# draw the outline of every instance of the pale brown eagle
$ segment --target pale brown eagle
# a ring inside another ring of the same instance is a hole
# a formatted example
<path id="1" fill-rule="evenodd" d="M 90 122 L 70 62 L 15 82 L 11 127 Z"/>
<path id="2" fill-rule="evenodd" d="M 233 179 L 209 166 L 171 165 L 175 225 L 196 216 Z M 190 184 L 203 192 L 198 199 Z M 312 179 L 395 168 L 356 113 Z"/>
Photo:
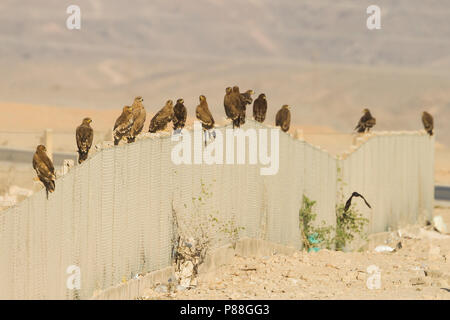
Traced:
<path id="1" fill-rule="evenodd" d="M 169 122 L 172 121 L 174 113 L 173 106 L 173 102 L 172 100 L 168 100 L 165 105 L 162 109 L 158 111 L 152 119 L 150 124 L 149 131 L 151 133 L 155 133 L 159 131 L 165 130 L 166 127 Z"/>
<path id="2" fill-rule="evenodd" d="M 209 130 L 213 128 L 214 128 L 214 123 L 215 125 L 214 119 L 209 109 L 208 104 L 204 95 L 200 95 L 199 99 L 200 103 L 199 104 L 196 108 L 196 115 L 197 119 L 201 121 L 202 125 L 203 130 Z"/>
<path id="3" fill-rule="evenodd" d="M 133 120 L 133 124 L 129 134 L 127 138 L 128 143 L 134 142 L 136 138 L 136 136 L 140 134 L 142 132 L 146 118 L 146 111 L 143 105 L 143 103 L 144 99 L 140 96 L 139 96 L 135 98 L 133 103 L 131 107 L 132 109 Z"/>
<path id="4" fill-rule="evenodd" d="M 285 132 L 289 131 L 291 119 L 290 106 L 286 105 L 283 105 L 281 109 L 277 112 L 276 117 L 276 126 L 280 126 L 282 131 Z"/>
<path id="5" fill-rule="evenodd" d="M 113 131 L 114 141 L 114 145 L 118 145 L 122 138 L 127 137 L 129 136 L 131 128 L 132 128 L 133 124 L 133 119 L 132 108 L 129 106 L 124 106 L 121 114 L 117 119 L 114 126 Z"/>
<path id="6" fill-rule="evenodd" d="M 44 185 L 46 189 L 47 200 L 48 198 L 48 194 L 55 190 L 55 182 L 56 176 L 54 167 L 52 162 L 46 153 L 46 147 L 43 145 L 38 145 L 32 161 L 33 167 L 35 170 L 39 179 Z"/>
<path id="7" fill-rule="evenodd" d="M 76 129 L 76 142 L 77 144 L 79 157 L 78 158 L 78 163 L 80 164 L 87 159 L 89 151 L 92 145 L 94 132 L 90 124 L 93 121 L 88 117 L 83 119 L 82 123 Z"/>

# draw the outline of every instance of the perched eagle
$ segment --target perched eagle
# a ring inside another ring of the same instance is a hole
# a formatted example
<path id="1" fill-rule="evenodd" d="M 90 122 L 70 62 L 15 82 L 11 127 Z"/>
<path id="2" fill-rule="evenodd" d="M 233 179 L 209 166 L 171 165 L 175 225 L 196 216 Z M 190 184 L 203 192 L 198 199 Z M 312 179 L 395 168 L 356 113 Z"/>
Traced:
<path id="1" fill-rule="evenodd" d="M 139 96 L 135 98 L 133 103 L 131 107 L 132 111 L 133 119 L 132 118 L 133 123 L 132 127 L 128 136 L 127 137 L 128 143 L 131 143 L 135 141 L 137 135 L 138 135 L 142 132 L 146 118 L 146 111 L 143 105 L 143 97 Z"/>
<path id="2" fill-rule="evenodd" d="M 347 200 L 344 208 L 344 212 L 347 212 L 351 205 L 352 198 L 355 197 L 361 197 L 364 201 L 366 205 L 370 208 L 372 207 L 370 205 L 362 195 L 356 192 L 353 192 L 349 199 Z"/>
<path id="3" fill-rule="evenodd" d="M 225 111 L 227 118 L 232 120 L 233 122 L 233 128 L 234 126 L 235 120 L 238 119 L 239 115 L 239 100 L 235 97 L 237 96 L 233 93 L 233 89 L 231 87 L 227 87 L 226 89 L 226 93 L 224 97 L 224 105 Z"/>
<path id="4" fill-rule="evenodd" d="M 78 149 L 79 158 L 78 159 L 78 163 L 80 164 L 87 159 L 89 151 L 92 145 L 93 139 L 93 134 L 94 136 L 93 130 L 90 124 L 92 121 L 89 117 L 83 119 L 82 123 L 76 129 L 76 141 Z"/>
<path id="5" fill-rule="evenodd" d="M 44 185 L 46 189 L 47 198 L 48 200 L 48 193 L 55 191 L 55 178 L 56 180 L 55 170 L 52 162 L 46 153 L 46 147 L 43 145 L 38 145 L 35 153 L 33 157 L 33 167 L 36 171 L 37 175 L 39 179 Z"/>
<path id="6" fill-rule="evenodd" d="M 276 117 L 276 126 L 280 126 L 282 131 L 286 132 L 289 130 L 290 124 L 291 119 L 290 106 L 286 105 L 283 105 L 281 109 L 277 112 Z"/>
<path id="7" fill-rule="evenodd" d="M 244 93 L 242 93 L 238 96 L 240 97 L 239 118 L 239 126 L 245 124 L 246 112 L 246 106 L 251 104 L 253 101 L 252 97 L 251 97 L 254 93 L 254 91 L 252 90 L 248 90 Z"/>
<path id="8" fill-rule="evenodd" d="M 187 110 L 185 106 L 184 105 L 184 100 L 180 98 L 181 99 L 178 99 L 176 104 L 174 107 L 173 128 L 175 130 L 180 130 L 184 128 L 186 122 L 187 114 Z"/>
<path id="9" fill-rule="evenodd" d="M 149 131 L 151 133 L 155 133 L 159 131 L 165 130 L 166 127 L 169 122 L 172 121 L 174 114 L 173 106 L 173 102 L 172 100 L 168 100 L 165 105 L 162 109 L 158 111 L 152 119 L 150 124 Z"/>
<path id="10" fill-rule="evenodd" d="M 425 111 L 422 114 L 422 122 L 425 129 L 427 133 L 431 136 L 433 135 L 434 124 L 434 120 L 432 115 L 429 113 Z"/>
<path id="11" fill-rule="evenodd" d="M 117 119 L 116 121 L 113 129 L 114 145 L 118 145 L 120 141 L 124 137 L 128 137 L 130 133 L 130 131 L 133 125 L 133 120 L 132 107 L 128 106 L 124 106 L 121 114 Z"/>
<path id="12" fill-rule="evenodd" d="M 372 127 L 376 124 L 376 119 L 373 117 L 372 116 L 369 110 L 367 108 L 363 110 L 363 116 L 362 116 L 354 130 L 355 130 L 359 133 L 362 133 L 369 132 Z"/>
<path id="13" fill-rule="evenodd" d="M 267 102 L 266 97 L 264 93 L 261 93 L 258 97 L 254 102 L 253 107 L 253 116 L 254 120 L 259 121 L 257 122 L 263 123 L 265 119 L 267 110 Z"/>
<path id="14" fill-rule="evenodd" d="M 214 128 L 214 119 L 209 109 L 208 104 L 204 95 L 200 95 L 199 99 L 200 103 L 199 104 L 196 108 L 196 115 L 197 119 L 201 121 L 202 125 L 203 130 L 209 130 L 213 128 Z"/>

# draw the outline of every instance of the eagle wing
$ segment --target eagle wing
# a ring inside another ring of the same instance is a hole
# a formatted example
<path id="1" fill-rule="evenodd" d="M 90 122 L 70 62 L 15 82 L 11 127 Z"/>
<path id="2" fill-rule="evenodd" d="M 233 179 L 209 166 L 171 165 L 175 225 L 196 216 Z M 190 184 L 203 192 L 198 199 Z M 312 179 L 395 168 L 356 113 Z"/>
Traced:
<path id="1" fill-rule="evenodd" d="M 266 114 L 267 110 L 267 101 L 259 98 L 255 100 L 253 106 L 253 116 L 256 121 L 263 122 L 265 119 Z"/>
<path id="2" fill-rule="evenodd" d="M 134 119 L 132 128 L 131 133 L 134 137 L 135 136 L 139 135 L 142 131 L 143 130 L 146 118 L 146 112 L 144 108 L 142 107 L 138 107 L 133 113 L 133 117 Z"/>
<path id="3" fill-rule="evenodd" d="M 93 139 L 93 130 L 91 127 L 80 125 L 76 130 L 76 140 L 79 151 L 86 153 L 88 152 L 92 145 Z"/>

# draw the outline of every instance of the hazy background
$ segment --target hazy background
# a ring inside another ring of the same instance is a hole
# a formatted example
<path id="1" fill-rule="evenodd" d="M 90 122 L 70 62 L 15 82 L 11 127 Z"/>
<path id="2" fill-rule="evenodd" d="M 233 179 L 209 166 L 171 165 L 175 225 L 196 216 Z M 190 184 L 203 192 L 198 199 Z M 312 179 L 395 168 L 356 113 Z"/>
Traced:
<path id="1" fill-rule="evenodd" d="M 450 2 L 446 0 L 398 0 L 392 1 L 336 0 L 176 0 L 88 0 L 69 1 L 55 0 L 1 0 L 0 5 L 0 96 L 0 101 L 62 107 L 114 109 L 114 119 L 124 104 L 130 104 L 135 95 L 143 95 L 148 112 L 156 112 L 168 98 L 183 97 L 192 116 L 200 94 L 205 94 L 215 117 L 220 120 L 224 115 L 223 106 L 224 87 L 236 84 L 240 87 L 266 93 L 269 103 L 269 122 L 273 122 L 274 114 L 283 103 L 292 104 L 294 123 L 301 125 L 327 126 L 339 131 L 350 132 L 359 118 L 363 107 L 369 107 L 378 121 L 376 129 L 421 129 L 420 112 L 425 109 L 436 116 L 437 140 L 450 146 Z M 375 3 L 382 8 L 382 30 L 369 31 L 366 27 L 366 7 Z M 68 16 L 66 9 L 71 3 L 81 6 L 82 30 L 68 30 L 65 23 Z M 21 125 L 8 121 L 3 128 Z M 57 120 L 43 112 L 42 116 Z"/>

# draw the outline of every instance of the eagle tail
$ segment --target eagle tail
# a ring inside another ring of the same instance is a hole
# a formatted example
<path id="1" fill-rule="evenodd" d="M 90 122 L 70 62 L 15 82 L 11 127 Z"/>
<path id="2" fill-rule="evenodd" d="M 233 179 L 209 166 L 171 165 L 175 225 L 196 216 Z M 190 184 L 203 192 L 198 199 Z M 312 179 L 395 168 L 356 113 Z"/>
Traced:
<path id="1" fill-rule="evenodd" d="M 84 152 L 80 151 L 78 152 L 79 154 L 78 163 L 80 164 L 87 159 L 88 155 L 88 152 Z"/>

